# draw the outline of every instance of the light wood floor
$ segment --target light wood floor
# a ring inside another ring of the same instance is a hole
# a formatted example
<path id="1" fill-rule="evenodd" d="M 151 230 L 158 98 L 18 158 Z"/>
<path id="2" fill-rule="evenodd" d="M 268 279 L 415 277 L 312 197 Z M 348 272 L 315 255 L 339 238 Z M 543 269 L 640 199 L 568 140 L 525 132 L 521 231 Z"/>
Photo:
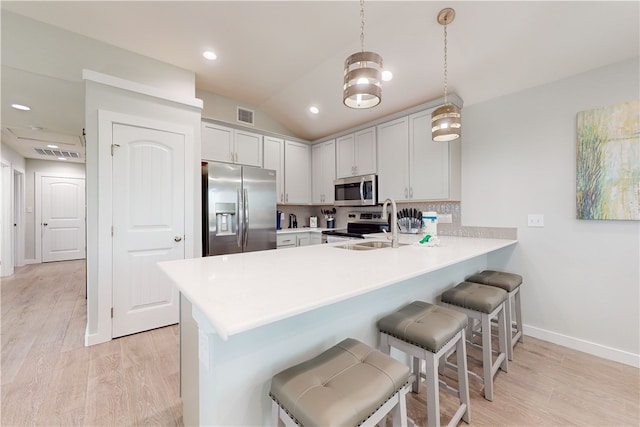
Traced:
<path id="1" fill-rule="evenodd" d="M 84 260 L 25 266 L 17 270 L 14 276 L 2 279 L 1 289 L 2 327 L 1 372 L 2 426 L 51 425 L 67 426 L 132 425 L 182 425 L 182 408 L 178 393 L 178 327 L 172 326 L 130 336 L 92 347 L 83 347 L 86 316 Z M 526 336 L 526 342 L 517 346 L 508 374 L 500 372 L 495 381 L 495 397 L 492 403 L 483 399 L 481 385 L 471 379 L 472 426 L 609 426 L 640 426 L 640 370 L 631 367 L 601 359 Z M 420 425 L 427 425 L 424 387 L 419 395 L 409 394 L 409 415 Z M 441 391 L 442 422 L 446 423 L 453 412 L 453 397 Z M 472 369 L 479 372 L 479 365 L 470 357 Z M 469 350 L 470 356 L 479 356 L 474 350 Z"/>

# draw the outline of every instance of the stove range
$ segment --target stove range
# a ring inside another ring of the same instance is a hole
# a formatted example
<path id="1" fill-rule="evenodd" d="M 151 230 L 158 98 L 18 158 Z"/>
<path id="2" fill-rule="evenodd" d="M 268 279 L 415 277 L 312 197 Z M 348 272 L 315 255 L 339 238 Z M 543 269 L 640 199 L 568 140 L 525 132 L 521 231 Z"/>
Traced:
<path id="1" fill-rule="evenodd" d="M 379 233 L 383 231 L 389 231 L 389 226 L 388 222 L 384 221 L 382 217 L 382 211 L 378 212 L 349 212 L 348 217 L 347 227 L 346 231 L 342 230 L 331 230 L 323 231 L 323 234 L 328 243 L 335 241 L 338 241 L 354 239 L 364 239 L 366 234 Z"/>

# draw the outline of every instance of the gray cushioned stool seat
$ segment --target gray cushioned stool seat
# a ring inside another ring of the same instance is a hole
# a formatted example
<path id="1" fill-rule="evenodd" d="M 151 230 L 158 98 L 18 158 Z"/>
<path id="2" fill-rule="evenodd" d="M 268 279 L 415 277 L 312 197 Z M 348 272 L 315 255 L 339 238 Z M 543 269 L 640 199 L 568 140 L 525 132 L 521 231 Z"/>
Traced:
<path id="1" fill-rule="evenodd" d="M 468 320 L 467 316 L 454 310 L 420 301 L 415 301 L 384 317 L 378 321 L 378 328 L 383 332 L 432 352 L 436 353 L 460 331 L 466 327 Z"/>
<path id="2" fill-rule="evenodd" d="M 507 292 L 500 288 L 465 281 L 460 283 L 455 287 L 444 292 L 441 297 L 442 302 L 485 313 L 491 313 L 501 304 L 507 299 Z"/>
<path id="3" fill-rule="evenodd" d="M 469 282 L 473 282 L 498 287 L 503 289 L 508 292 L 512 291 L 522 284 L 523 281 L 522 276 L 516 274 L 490 270 L 486 270 L 468 277 L 465 281 Z"/>
<path id="4" fill-rule="evenodd" d="M 409 378 L 410 372 L 408 367 L 392 358 L 352 338 L 348 338 L 314 358 L 287 369 L 274 376 L 271 385 L 270 396 L 286 409 L 290 415 L 302 425 L 313 426 L 357 426 L 371 415 L 386 401 L 405 385 Z"/>

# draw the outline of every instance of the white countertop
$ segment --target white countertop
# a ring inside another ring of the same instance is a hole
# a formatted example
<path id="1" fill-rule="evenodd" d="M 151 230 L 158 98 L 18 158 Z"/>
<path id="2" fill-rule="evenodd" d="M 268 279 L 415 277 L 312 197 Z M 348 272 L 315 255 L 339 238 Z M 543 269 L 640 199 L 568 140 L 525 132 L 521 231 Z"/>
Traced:
<path id="1" fill-rule="evenodd" d="M 182 293 L 209 321 L 223 340 L 233 335 L 365 293 L 515 244 L 516 240 L 449 237 L 440 237 L 441 242 L 439 247 L 426 247 L 413 245 L 423 236 L 417 235 L 400 235 L 400 243 L 410 243 L 397 249 L 389 248 L 361 251 L 355 251 L 336 248 L 346 242 L 306 246 L 285 250 L 274 250 L 163 262 L 157 264 L 173 281 Z"/>

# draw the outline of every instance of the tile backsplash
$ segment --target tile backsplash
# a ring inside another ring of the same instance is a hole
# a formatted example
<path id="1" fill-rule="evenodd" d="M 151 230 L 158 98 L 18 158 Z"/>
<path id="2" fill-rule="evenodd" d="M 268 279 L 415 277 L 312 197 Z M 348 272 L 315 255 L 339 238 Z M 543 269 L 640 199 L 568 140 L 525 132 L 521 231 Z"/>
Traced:
<path id="1" fill-rule="evenodd" d="M 441 215 L 451 215 L 451 223 L 438 222 L 438 234 L 445 236 L 515 239 L 517 238 L 517 227 L 473 227 L 461 225 L 461 214 L 460 201 L 439 201 L 437 202 L 410 202 L 397 204 L 398 209 L 405 208 L 415 208 L 423 212 L 434 211 Z M 280 205 L 276 208 L 284 212 L 286 218 L 281 228 L 285 229 L 289 227 L 289 214 L 296 214 L 299 228 L 309 226 L 309 216 L 318 216 L 318 227 L 327 228 L 327 222 L 320 211 L 333 208 L 333 206 Z M 347 227 L 347 216 L 349 212 L 373 212 L 382 210 L 382 206 L 373 206 L 371 207 L 336 207 L 335 224 L 335 229 L 343 229 Z"/>

